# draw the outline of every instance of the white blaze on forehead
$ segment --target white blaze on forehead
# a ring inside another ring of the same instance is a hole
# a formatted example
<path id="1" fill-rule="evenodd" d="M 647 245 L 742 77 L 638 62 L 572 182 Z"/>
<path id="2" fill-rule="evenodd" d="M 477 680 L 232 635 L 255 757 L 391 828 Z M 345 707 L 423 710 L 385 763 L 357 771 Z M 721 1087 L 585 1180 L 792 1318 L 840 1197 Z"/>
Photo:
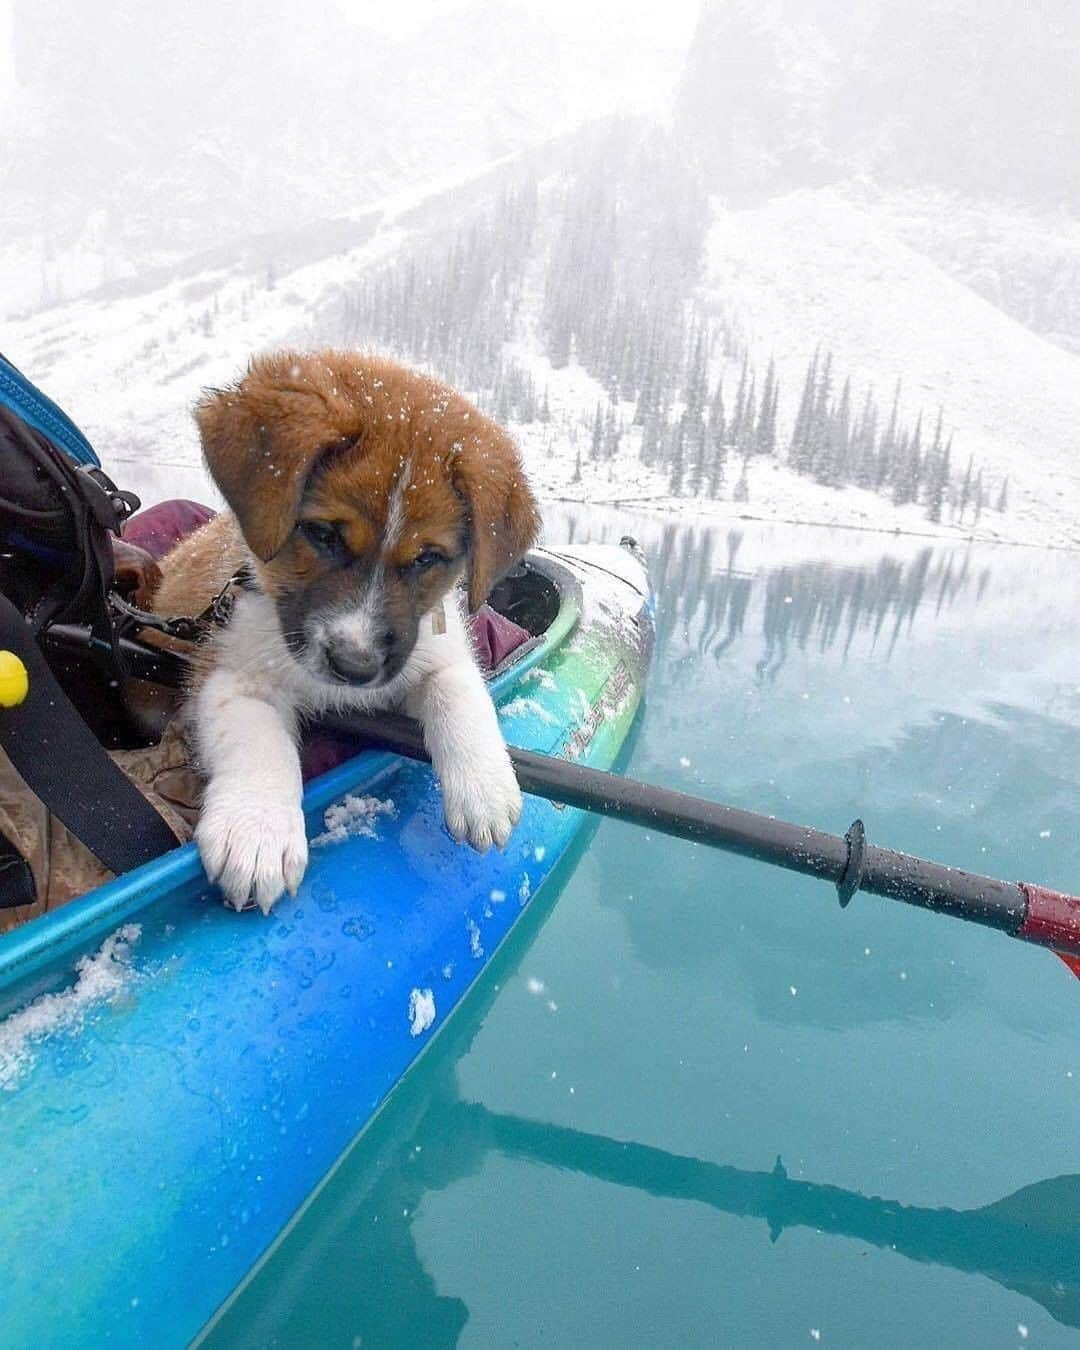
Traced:
<path id="1" fill-rule="evenodd" d="M 348 642 L 359 650 L 369 650 L 375 646 L 377 637 L 382 627 L 382 606 L 381 567 L 354 601 L 326 621 L 325 630 L 327 638 L 338 638 Z"/>
<path id="2" fill-rule="evenodd" d="M 412 468 L 411 457 L 403 462 L 390 497 L 383 543 L 384 557 L 399 541 L 405 525 L 405 494 L 410 485 Z"/>

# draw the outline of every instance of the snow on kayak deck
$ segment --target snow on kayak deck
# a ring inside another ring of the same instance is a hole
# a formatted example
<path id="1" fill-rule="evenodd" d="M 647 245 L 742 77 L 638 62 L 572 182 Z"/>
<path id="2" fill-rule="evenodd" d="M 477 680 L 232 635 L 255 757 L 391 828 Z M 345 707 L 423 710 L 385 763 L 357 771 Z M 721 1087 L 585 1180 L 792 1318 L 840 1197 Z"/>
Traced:
<path id="1" fill-rule="evenodd" d="M 393 799 L 382 799 L 372 796 L 359 796 L 348 794 L 328 807 L 324 813 L 324 832 L 311 840 L 312 846 L 340 843 L 349 837 L 358 836 L 379 839 L 376 823 L 382 815 L 392 819 L 397 815 Z"/>
<path id="2" fill-rule="evenodd" d="M 82 958 L 76 963 L 76 983 L 61 992 L 45 994 L 0 1022 L 0 1089 L 12 1090 L 25 1071 L 34 1064 L 33 1046 L 37 1042 L 52 1035 L 80 1030 L 88 1009 L 114 998 L 136 977 L 129 963 L 132 947 L 142 934 L 140 924 L 126 924 L 105 940 L 97 951 Z"/>
<path id="3" fill-rule="evenodd" d="M 410 992 L 409 1007 L 410 1036 L 419 1037 L 432 1026 L 436 1017 L 436 1006 L 433 991 L 429 988 L 421 989 L 415 988 Z"/>

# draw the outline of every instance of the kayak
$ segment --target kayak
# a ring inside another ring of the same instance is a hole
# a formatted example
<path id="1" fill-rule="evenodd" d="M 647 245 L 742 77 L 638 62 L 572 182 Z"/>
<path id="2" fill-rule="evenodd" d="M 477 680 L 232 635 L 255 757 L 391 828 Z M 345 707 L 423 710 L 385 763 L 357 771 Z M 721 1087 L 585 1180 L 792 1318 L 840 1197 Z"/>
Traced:
<path id="1" fill-rule="evenodd" d="M 228 910 L 206 880 L 193 844 L 175 850 L 0 939 L 0 1166 L 7 1181 L 0 1217 L 0 1323 L 3 1344 L 187 1344 L 235 1292 L 446 1022 L 522 915 L 563 881 L 586 823 L 584 812 L 530 796 L 507 849 L 479 855 L 453 841 L 443 826 L 438 788 L 428 766 L 369 748 L 311 782 L 303 798 L 311 846 L 309 870 L 297 896 L 280 902 L 270 917 Z M 490 687 L 509 744 L 609 769 L 625 750 L 642 697 L 654 628 L 646 569 L 630 544 L 535 550 L 522 565 L 513 617 L 535 634 L 492 675 Z"/>

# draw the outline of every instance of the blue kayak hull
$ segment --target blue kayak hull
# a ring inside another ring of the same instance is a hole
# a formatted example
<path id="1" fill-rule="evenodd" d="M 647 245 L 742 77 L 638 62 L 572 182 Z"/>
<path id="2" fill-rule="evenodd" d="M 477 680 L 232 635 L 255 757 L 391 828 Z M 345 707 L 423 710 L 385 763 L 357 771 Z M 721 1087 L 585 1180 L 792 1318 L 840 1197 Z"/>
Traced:
<path id="1" fill-rule="evenodd" d="M 427 767 L 369 751 L 313 783 L 304 801 L 314 848 L 299 897 L 279 905 L 270 918 L 226 911 L 207 884 L 190 845 L 0 940 L 0 1166 L 6 1179 L 0 1222 L 0 1342 L 7 1344 L 185 1344 L 230 1296 L 447 1019 L 519 917 L 541 892 L 583 828 L 582 813 L 530 797 L 507 850 L 480 856 L 453 842 L 443 828 L 439 792 Z M 509 742 L 609 768 L 624 744 L 642 694 L 651 637 L 651 611 L 643 572 L 629 555 L 610 548 L 536 559 L 564 580 L 562 610 L 545 639 L 492 685 Z"/>

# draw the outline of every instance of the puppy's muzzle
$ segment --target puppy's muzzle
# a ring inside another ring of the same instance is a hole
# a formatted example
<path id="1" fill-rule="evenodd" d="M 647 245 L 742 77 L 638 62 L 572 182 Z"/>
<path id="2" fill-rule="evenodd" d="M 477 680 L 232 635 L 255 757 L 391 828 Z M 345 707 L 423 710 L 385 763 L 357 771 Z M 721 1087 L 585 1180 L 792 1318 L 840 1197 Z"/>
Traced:
<path id="1" fill-rule="evenodd" d="M 340 636 L 332 636 L 327 640 L 324 651 L 327 667 L 336 678 L 352 685 L 361 686 L 369 684 L 376 680 L 382 671 L 383 661 L 381 652 L 362 647 Z"/>

